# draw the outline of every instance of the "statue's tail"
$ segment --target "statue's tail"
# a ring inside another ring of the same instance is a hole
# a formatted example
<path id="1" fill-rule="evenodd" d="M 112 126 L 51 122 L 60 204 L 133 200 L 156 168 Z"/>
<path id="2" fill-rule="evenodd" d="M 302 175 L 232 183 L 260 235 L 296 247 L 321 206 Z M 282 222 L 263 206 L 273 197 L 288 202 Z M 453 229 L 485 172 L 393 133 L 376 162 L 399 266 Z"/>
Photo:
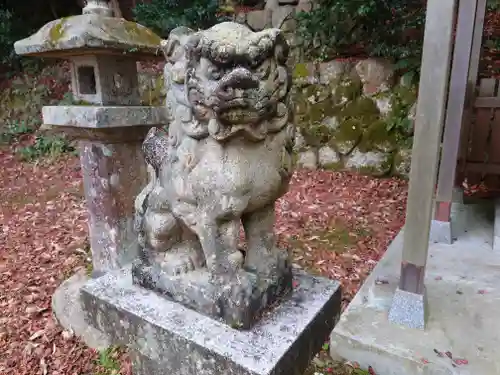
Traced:
<path id="1" fill-rule="evenodd" d="M 142 233 L 143 223 L 146 210 L 148 197 L 154 189 L 157 183 L 158 173 L 160 167 L 163 160 L 167 154 L 167 149 L 168 145 L 165 137 L 161 135 L 159 129 L 152 127 L 148 133 L 143 143 L 142 148 L 147 167 L 148 175 L 148 183 L 144 189 L 139 193 L 135 200 L 135 205 L 134 230 L 138 233 L 140 246 L 144 246 L 144 241 Z"/>
<path id="2" fill-rule="evenodd" d="M 139 237 L 139 244 L 143 247 L 145 245 L 142 232 L 143 232 L 143 222 L 146 211 L 147 205 L 147 201 L 150 194 L 153 190 L 155 186 L 156 182 L 156 173 L 153 167 L 149 164 L 147 164 L 148 178 L 148 184 L 144 188 L 137 196 L 135 200 L 134 230 L 135 230 Z"/>

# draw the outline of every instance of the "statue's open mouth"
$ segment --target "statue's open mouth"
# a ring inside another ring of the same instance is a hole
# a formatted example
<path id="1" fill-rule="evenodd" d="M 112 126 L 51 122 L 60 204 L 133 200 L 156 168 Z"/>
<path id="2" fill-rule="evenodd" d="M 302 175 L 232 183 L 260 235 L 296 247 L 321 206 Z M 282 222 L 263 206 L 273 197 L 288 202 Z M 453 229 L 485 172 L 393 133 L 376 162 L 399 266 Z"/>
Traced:
<path id="1" fill-rule="evenodd" d="M 242 99 L 235 99 L 225 103 L 217 111 L 217 116 L 220 122 L 226 125 L 249 124 L 253 124 L 261 122 L 271 111 L 269 106 L 263 105 L 259 106 Z"/>
<path id="2" fill-rule="evenodd" d="M 229 125 L 242 124 L 251 124 L 259 122 L 262 116 L 259 112 L 254 110 L 249 107 L 233 107 L 231 108 L 227 108 L 218 112 L 218 117 L 221 123 Z"/>

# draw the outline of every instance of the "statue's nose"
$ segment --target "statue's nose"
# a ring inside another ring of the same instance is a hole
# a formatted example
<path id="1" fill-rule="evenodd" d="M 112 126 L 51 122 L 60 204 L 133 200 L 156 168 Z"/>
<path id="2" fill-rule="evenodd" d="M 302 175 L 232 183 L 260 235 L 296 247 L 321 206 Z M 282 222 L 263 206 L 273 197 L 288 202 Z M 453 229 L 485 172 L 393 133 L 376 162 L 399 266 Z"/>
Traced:
<path id="1" fill-rule="evenodd" d="M 244 90 L 258 88 L 259 86 L 259 82 L 252 74 L 247 68 L 238 67 L 233 70 L 227 74 L 223 76 L 219 82 L 217 90 L 217 95 L 223 99 L 234 98 L 236 90 Z"/>

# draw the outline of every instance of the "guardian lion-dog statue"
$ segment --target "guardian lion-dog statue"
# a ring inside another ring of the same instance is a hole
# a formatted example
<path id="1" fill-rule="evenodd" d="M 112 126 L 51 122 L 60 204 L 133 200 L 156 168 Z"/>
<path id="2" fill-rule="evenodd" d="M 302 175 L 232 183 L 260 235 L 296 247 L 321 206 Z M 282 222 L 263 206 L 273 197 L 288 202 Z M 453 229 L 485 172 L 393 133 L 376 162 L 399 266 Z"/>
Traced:
<path id="1" fill-rule="evenodd" d="M 238 23 L 226 22 L 197 33 L 185 27 L 175 28 L 161 46 L 166 57 L 165 80 L 167 90 L 168 134 L 160 129 L 152 128 L 142 146 L 150 174 L 150 182 L 136 199 L 136 228 L 139 234 L 140 258 L 133 266 L 133 279 L 135 283 L 158 292 L 179 303 L 237 328 L 248 329 L 269 306 L 288 294 L 292 288 L 292 271 L 287 250 L 276 247 L 273 229 L 275 218 L 275 201 L 286 193 L 293 170 L 293 145 L 295 132 L 289 96 L 291 76 L 286 64 L 289 50 L 286 40 L 279 28 L 255 32 Z M 244 228 L 246 247 L 243 251 L 238 248 L 241 224 Z"/>

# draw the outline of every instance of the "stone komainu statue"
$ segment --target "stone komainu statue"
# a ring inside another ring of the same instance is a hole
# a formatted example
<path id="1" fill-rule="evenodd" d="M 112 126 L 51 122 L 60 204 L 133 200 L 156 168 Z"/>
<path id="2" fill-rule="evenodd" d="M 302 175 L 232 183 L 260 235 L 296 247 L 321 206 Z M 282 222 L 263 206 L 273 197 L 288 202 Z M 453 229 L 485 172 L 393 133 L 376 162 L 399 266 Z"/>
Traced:
<path id="1" fill-rule="evenodd" d="M 292 274 L 287 251 L 276 247 L 273 229 L 275 218 L 274 202 L 286 192 L 293 171 L 292 152 L 295 131 L 289 99 L 291 76 L 286 64 L 289 50 L 286 40 L 278 28 L 255 32 L 240 24 L 228 22 L 219 24 L 207 30 L 196 32 L 184 27 L 176 28 L 162 45 L 167 61 L 165 76 L 167 91 L 167 108 L 170 118 L 167 134 L 153 127 L 144 142 L 143 149 L 150 172 L 150 183 L 136 199 L 136 227 L 138 231 L 141 257 L 133 268 L 133 282 L 158 291 L 172 299 L 207 315 L 219 318 L 236 327 L 248 328 L 263 309 L 291 290 Z M 246 249 L 243 253 L 238 248 L 241 224 L 245 231 Z"/>

